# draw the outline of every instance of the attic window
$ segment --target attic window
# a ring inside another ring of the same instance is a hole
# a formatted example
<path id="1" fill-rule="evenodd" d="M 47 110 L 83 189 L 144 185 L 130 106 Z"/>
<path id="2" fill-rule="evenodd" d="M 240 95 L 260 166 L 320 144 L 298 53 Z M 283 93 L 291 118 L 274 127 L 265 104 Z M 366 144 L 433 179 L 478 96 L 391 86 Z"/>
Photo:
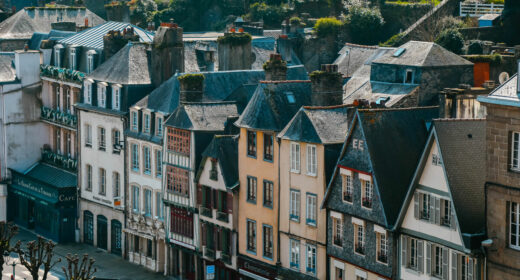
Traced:
<path id="1" fill-rule="evenodd" d="M 396 50 L 393 54 L 394 57 L 398 57 L 402 55 L 406 50 L 405 48 L 400 48 Z"/>
<path id="2" fill-rule="evenodd" d="M 290 104 L 294 104 L 295 103 L 295 99 L 294 94 L 293 92 L 285 92 L 286 98 L 287 96 L 287 100 Z"/>
<path id="3" fill-rule="evenodd" d="M 407 84 L 413 84 L 414 82 L 414 70 L 410 69 L 407 69 L 405 74 L 405 78 L 404 83 Z"/>

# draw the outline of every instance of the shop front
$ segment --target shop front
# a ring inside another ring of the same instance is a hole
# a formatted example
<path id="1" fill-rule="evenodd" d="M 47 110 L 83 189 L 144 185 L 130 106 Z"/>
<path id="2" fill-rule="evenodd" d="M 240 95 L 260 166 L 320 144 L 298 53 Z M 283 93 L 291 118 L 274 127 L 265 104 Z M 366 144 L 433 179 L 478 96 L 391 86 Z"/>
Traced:
<path id="1" fill-rule="evenodd" d="M 263 280 L 276 279 L 277 275 L 277 267 L 263 263 L 245 256 L 241 255 L 238 258 L 238 271 L 240 275 L 240 279 L 248 280 L 252 279 L 259 280 Z"/>
<path id="2" fill-rule="evenodd" d="M 8 187 L 8 218 L 23 227 L 35 231 L 36 233 L 60 243 L 71 242 L 75 242 L 75 226 L 77 202 L 76 179 L 77 175 L 43 163 L 39 163 L 23 173 L 11 170 L 12 180 Z"/>

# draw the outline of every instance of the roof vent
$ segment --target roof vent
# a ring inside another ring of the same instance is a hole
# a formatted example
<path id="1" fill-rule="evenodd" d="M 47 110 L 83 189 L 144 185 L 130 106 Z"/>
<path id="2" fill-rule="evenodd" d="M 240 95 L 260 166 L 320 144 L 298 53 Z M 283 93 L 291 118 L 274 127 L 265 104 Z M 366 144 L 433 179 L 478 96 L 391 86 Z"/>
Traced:
<path id="1" fill-rule="evenodd" d="M 393 54 L 394 57 L 398 57 L 402 55 L 406 50 L 405 48 L 398 48 Z"/>

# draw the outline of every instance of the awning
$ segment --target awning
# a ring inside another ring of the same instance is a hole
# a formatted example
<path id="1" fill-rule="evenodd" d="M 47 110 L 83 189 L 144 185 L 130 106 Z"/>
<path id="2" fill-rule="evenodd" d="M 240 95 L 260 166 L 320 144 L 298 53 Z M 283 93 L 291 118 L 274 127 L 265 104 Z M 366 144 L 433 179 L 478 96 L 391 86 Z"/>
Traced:
<path id="1" fill-rule="evenodd" d="M 31 191 L 22 186 L 15 184 L 11 184 L 9 187 L 12 192 L 20 196 L 22 196 L 36 201 L 40 201 L 42 200 L 50 204 L 56 204 L 58 201 L 57 197 L 50 197 L 40 193 Z"/>
<path id="2" fill-rule="evenodd" d="M 239 273 L 248 277 L 258 280 L 270 280 L 270 279 L 262 277 L 253 273 L 247 271 L 242 269 L 239 269 Z"/>

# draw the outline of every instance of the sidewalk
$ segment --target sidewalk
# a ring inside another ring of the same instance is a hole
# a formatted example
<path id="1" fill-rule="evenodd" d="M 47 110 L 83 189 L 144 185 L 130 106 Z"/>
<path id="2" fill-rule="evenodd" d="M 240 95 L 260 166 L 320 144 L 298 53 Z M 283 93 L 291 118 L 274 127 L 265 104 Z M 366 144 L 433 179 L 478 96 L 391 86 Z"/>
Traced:
<path id="1" fill-rule="evenodd" d="M 174 279 L 172 278 L 163 276 L 161 273 L 153 273 L 140 266 L 129 263 L 119 256 L 113 255 L 89 245 L 76 243 L 69 244 L 59 244 L 54 248 L 55 258 L 61 258 L 62 262 L 57 264 L 51 272 L 55 276 L 59 279 L 64 279 L 62 268 L 67 265 L 66 258 L 67 253 L 76 254 L 81 257 L 82 255 L 86 253 L 96 261 L 94 267 L 98 269 L 94 276 L 98 279 L 138 280 L 145 279 L 149 280 L 160 279 Z M 13 244 L 20 240 L 25 243 L 36 239 L 36 235 L 24 229 L 20 229 L 20 231 L 14 239 Z M 4 275 L 11 274 L 12 270 L 12 266 L 4 269 Z M 18 264 L 16 270 L 17 275 L 16 279 L 24 279 L 18 277 Z M 31 280 L 30 275 L 26 280 Z"/>

